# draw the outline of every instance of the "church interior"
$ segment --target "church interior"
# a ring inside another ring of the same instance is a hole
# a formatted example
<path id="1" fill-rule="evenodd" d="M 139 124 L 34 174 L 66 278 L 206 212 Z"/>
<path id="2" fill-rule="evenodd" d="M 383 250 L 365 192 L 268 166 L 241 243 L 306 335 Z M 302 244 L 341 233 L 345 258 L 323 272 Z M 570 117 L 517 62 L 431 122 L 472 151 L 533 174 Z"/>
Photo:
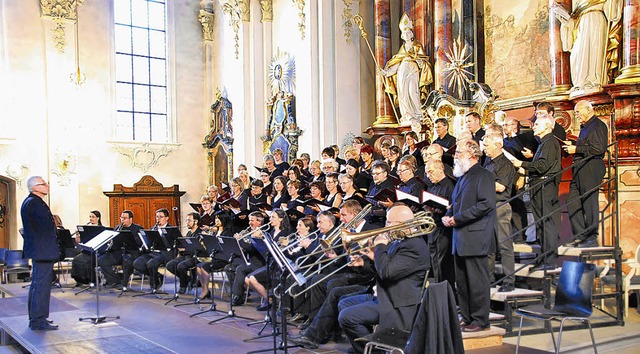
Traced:
<path id="1" fill-rule="evenodd" d="M 640 0 L 221 0 L 0 0 L 0 248 L 22 249 L 20 205 L 28 195 L 27 178 L 41 175 L 51 186 L 46 202 L 69 230 L 85 223 L 90 210 L 101 211 L 103 224 L 116 227 L 123 209 L 136 212 L 136 222 L 147 228 L 155 224 L 155 210 L 167 207 L 171 223 L 186 231 L 184 219 L 210 185 L 226 187 L 244 164 L 252 178 L 259 178 L 264 156 L 279 148 L 290 163 L 304 153 L 321 161 L 323 148 L 336 144 L 342 152 L 361 136 L 378 154 L 385 142 L 403 148 L 406 134 L 411 131 L 428 144 L 436 138 L 435 119 L 446 118 L 451 136 L 464 132 L 466 114 L 477 111 L 483 124 L 504 123 L 506 117 L 515 117 L 524 129 L 532 129 L 537 103 L 550 102 L 555 109 L 555 119 L 569 138 L 578 139 L 581 127 L 574 110 L 576 103 L 585 100 L 592 104 L 596 115 L 608 128 L 608 145 L 605 160 L 609 182 L 599 188 L 600 228 L 603 244 L 619 250 L 618 261 L 636 257 L 640 236 L 633 231 L 640 221 Z M 391 64 L 403 49 L 405 30 L 410 30 L 418 47 L 417 113 L 413 113 Z M 567 214 L 561 212 L 560 244 L 573 238 Z M 565 203 L 571 178 L 570 168 L 560 184 L 560 202 Z M 585 20 L 590 11 L 597 12 L 605 20 L 596 25 Z M 571 166 L 571 158 L 563 158 L 562 167 Z M 591 41 L 592 46 L 581 46 L 580 40 Z M 576 16 L 585 6 L 595 8 Z"/>

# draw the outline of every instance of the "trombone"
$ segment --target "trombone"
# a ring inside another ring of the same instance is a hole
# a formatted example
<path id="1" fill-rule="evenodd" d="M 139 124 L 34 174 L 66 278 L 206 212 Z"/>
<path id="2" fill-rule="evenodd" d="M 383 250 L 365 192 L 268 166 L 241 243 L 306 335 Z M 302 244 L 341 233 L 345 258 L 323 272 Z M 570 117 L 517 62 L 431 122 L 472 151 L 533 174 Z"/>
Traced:
<path id="1" fill-rule="evenodd" d="M 297 232 L 295 232 L 285 237 L 289 239 L 293 237 L 297 238 L 281 249 L 282 252 L 288 251 L 298 247 L 300 241 L 307 239 L 311 239 L 311 241 L 315 241 L 318 237 L 319 230 L 317 230 L 305 236 L 301 237 L 300 236 Z"/>
<path id="2" fill-rule="evenodd" d="M 319 273 L 341 259 L 352 254 L 352 252 L 373 248 L 373 245 L 366 246 L 366 243 L 378 236 L 384 234 L 392 241 L 421 236 L 431 233 L 436 227 L 435 223 L 430 212 L 422 212 L 415 214 L 414 218 L 398 224 L 359 233 L 342 229 L 342 244 L 339 246 L 344 247 L 345 252 L 327 261 L 318 261 L 313 264 L 303 267 L 309 267 L 318 266 L 315 272 Z M 287 290 L 294 299 L 306 292 L 317 284 L 322 282 L 329 277 L 344 269 L 351 261 L 340 267 L 298 293 L 293 292 L 294 286 L 289 287 Z M 327 263 L 322 266 L 321 263 Z"/>
<path id="3" fill-rule="evenodd" d="M 233 236 L 239 241 L 242 240 L 248 243 L 254 232 L 259 231 L 263 233 L 270 228 L 270 224 L 266 224 L 254 230 L 249 227 L 248 227 L 239 233 L 237 233 Z"/>

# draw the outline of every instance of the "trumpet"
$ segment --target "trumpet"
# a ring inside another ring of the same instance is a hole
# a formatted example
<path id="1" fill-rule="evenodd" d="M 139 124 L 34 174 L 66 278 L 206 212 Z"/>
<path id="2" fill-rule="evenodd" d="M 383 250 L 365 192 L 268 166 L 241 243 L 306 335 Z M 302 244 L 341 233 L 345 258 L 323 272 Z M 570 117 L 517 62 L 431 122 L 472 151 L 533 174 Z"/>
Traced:
<path id="1" fill-rule="evenodd" d="M 253 234 L 254 232 L 259 231 L 263 233 L 271 226 L 268 224 L 266 224 L 254 230 L 249 227 L 238 233 L 233 236 L 239 241 L 242 240 L 248 243 Z"/>
<path id="2" fill-rule="evenodd" d="M 297 239 L 291 242 L 283 248 L 280 250 L 283 252 L 291 250 L 299 246 L 299 245 L 302 240 L 311 239 L 311 241 L 315 241 L 316 240 L 318 236 L 319 230 L 317 230 L 305 236 L 302 237 L 296 232 L 286 237 L 292 236 L 297 238 Z"/>

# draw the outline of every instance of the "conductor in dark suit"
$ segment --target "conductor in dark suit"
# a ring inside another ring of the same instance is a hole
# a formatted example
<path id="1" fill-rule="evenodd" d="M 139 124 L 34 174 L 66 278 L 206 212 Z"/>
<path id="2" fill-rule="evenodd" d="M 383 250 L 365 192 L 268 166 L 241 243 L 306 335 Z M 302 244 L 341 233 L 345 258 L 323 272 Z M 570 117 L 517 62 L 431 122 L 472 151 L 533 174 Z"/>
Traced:
<path id="1" fill-rule="evenodd" d="M 58 247 L 56 237 L 56 229 L 51 211 L 43 199 L 49 192 L 49 185 L 41 176 L 31 176 L 26 183 L 30 193 L 23 202 L 21 208 L 21 216 L 23 225 L 24 251 L 24 257 L 32 259 L 32 280 L 28 296 L 29 329 L 34 330 L 55 330 L 59 327 L 48 322 L 51 287 L 53 276 L 53 266 L 58 257 Z"/>
<path id="2" fill-rule="evenodd" d="M 378 330 L 393 328 L 409 332 L 419 305 L 421 301 L 420 297 L 425 275 L 430 266 L 427 244 L 422 237 L 407 237 L 397 240 L 391 241 L 385 232 L 374 239 L 374 254 L 367 257 L 373 257 L 376 271 L 377 299 L 348 307 L 340 312 L 339 321 L 356 353 L 363 353 L 364 343 L 354 339 L 369 335 L 373 325 L 378 324 Z M 391 206 L 387 212 L 386 221 L 387 226 L 398 225 L 410 220 L 415 216 L 409 207 L 400 203 Z"/>
<path id="3" fill-rule="evenodd" d="M 495 177 L 493 173 L 485 169 L 479 164 L 479 160 L 482 155 L 479 145 L 473 140 L 465 140 L 459 143 L 455 154 L 454 175 L 459 178 L 452 194 L 452 204 L 446 215 L 441 219 L 444 226 L 453 227 L 453 248 L 456 282 L 458 293 L 458 299 L 462 316 L 461 324 L 463 332 L 478 332 L 489 328 L 490 282 L 488 264 L 488 255 L 491 251 L 496 225 L 496 212 Z"/>

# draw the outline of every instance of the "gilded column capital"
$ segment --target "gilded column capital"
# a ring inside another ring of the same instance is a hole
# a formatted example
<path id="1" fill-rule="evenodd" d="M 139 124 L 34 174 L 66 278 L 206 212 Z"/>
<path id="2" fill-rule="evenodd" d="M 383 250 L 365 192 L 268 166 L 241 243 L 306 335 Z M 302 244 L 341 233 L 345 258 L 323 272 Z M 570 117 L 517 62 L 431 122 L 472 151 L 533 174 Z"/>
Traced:
<path id="1" fill-rule="evenodd" d="M 200 3 L 200 10 L 198 15 L 198 19 L 202 26 L 202 31 L 203 41 L 213 41 L 213 23 L 214 19 L 213 4 L 213 0 L 201 0 Z"/>
<path id="2" fill-rule="evenodd" d="M 305 5 L 305 0 L 292 0 L 295 5 L 297 6 L 298 10 L 298 15 L 300 20 L 298 25 L 300 33 L 301 33 L 301 39 L 305 39 L 305 32 L 306 26 L 305 28 L 306 16 L 304 11 Z"/>
<path id="3" fill-rule="evenodd" d="M 241 20 L 244 22 L 249 22 L 250 20 L 250 0 L 237 0 L 237 3 L 240 13 Z"/>
<path id="4" fill-rule="evenodd" d="M 259 1 L 261 8 L 262 15 L 261 20 L 261 22 L 272 22 L 273 20 L 273 5 L 272 0 L 261 0 Z"/>
<path id="5" fill-rule="evenodd" d="M 64 26 L 64 22 L 75 22 L 77 19 L 77 7 L 82 4 L 85 0 L 40 0 L 41 14 L 41 18 L 53 20 L 56 24 L 56 26 L 52 31 L 54 43 L 59 53 L 63 53 L 66 45 Z"/>

